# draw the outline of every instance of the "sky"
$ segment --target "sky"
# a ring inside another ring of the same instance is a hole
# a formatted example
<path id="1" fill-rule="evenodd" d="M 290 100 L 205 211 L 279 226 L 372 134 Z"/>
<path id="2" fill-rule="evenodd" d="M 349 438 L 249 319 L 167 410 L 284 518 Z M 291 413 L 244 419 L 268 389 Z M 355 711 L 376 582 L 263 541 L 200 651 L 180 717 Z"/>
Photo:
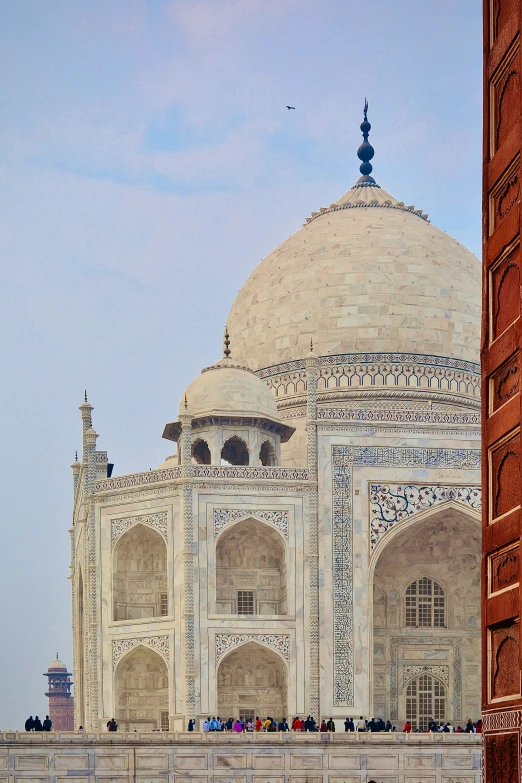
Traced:
<path id="1" fill-rule="evenodd" d="M 70 465 L 82 443 L 79 407 L 86 387 L 100 449 L 107 449 L 116 475 L 157 467 L 173 449 L 161 436 L 165 423 L 174 420 L 183 390 L 205 365 L 220 358 L 223 326 L 237 291 L 260 260 L 299 227 L 311 212 L 334 201 L 356 182 L 363 102 L 368 97 L 375 180 L 396 198 L 427 212 L 431 220 L 479 255 L 481 244 L 481 2 L 475 0 L 161 0 L 14 0 L 0 4 L 0 65 L 3 75 L 0 97 L 0 223 L 3 447 L 1 451 L 1 541 L 0 729 L 21 728 L 28 714 L 47 714 L 44 673 L 56 653 L 72 666 L 69 566 L 72 483 Z"/>

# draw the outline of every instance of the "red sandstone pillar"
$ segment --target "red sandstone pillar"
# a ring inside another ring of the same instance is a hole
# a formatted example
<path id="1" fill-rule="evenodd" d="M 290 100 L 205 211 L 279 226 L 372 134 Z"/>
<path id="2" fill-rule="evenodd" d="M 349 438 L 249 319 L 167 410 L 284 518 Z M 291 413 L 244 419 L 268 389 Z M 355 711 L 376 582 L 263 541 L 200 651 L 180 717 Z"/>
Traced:
<path id="1" fill-rule="evenodd" d="M 522 718 L 520 634 L 520 557 L 522 483 L 521 446 L 522 397 L 520 385 L 522 341 L 520 250 L 521 212 L 520 208 L 522 124 L 520 31 L 522 0 L 484 0 L 484 135 L 483 158 L 483 315 L 482 346 L 483 480 L 484 496 L 483 525 L 482 615 L 483 635 L 483 721 L 485 780 L 489 783 L 519 783 L 521 775 L 521 740 Z"/>

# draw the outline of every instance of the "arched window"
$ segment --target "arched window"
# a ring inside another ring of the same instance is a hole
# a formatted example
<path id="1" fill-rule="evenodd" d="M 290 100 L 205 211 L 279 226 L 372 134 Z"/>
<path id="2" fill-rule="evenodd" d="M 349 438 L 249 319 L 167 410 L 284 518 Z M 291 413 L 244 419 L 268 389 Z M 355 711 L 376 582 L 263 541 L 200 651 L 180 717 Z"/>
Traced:
<path id="1" fill-rule="evenodd" d="M 195 464 L 206 465 L 211 465 L 211 454 L 207 442 L 201 439 L 196 439 L 192 445 L 192 459 Z"/>
<path id="2" fill-rule="evenodd" d="M 269 441 L 265 441 L 261 446 L 260 453 L 260 461 L 263 466 L 275 466 L 275 450 L 273 446 Z"/>
<path id="3" fill-rule="evenodd" d="M 442 587 L 435 581 L 427 577 L 423 577 L 410 584 L 406 591 L 405 602 L 405 626 L 410 627 L 445 627 L 445 596 Z"/>
<path id="4" fill-rule="evenodd" d="M 411 722 L 413 729 L 418 728 L 422 730 L 427 729 L 430 720 L 441 722 L 446 720 L 446 690 L 443 684 L 435 678 L 426 673 L 410 681 L 406 690 L 406 719 Z"/>
<path id="5" fill-rule="evenodd" d="M 221 460 L 231 465 L 238 466 L 244 466 L 249 465 L 249 454 L 247 445 L 242 439 L 236 436 L 233 436 L 226 441 L 221 452 Z"/>

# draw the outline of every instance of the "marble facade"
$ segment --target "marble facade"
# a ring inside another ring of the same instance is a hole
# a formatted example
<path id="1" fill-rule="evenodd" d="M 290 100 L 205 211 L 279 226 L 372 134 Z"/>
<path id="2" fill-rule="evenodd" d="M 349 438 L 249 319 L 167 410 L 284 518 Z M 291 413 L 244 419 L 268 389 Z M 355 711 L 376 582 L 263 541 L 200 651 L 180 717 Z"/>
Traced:
<path id="1" fill-rule="evenodd" d="M 193 380 L 182 397 L 177 420 L 167 424 L 163 435 L 177 447 L 157 470 L 109 478 L 107 452 L 97 450 L 90 402 L 82 403 L 83 459 L 73 464 L 74 510 L 71 538 L 76 722 L 95 732 L 114 715 L 125 730 L 184 729 L 189 718 L 271 712 L 277 718 L 311 714 L 316 718 L 377 715 L 399 724 L 411 715 L 421 727 L 437 701 L 440 717 L 457 723 L 479 716 L 480 407 L 478 363 L 480 271 L 477 258 L 428 223 L 424 214 L 397 201 L 380 189 L 357 184 L 338 204 L 318 214 L 256 269 L 232 310 L 225 357 Z M 269 284 L 277 261 L 289 288 Z M 311 282 L 313 274 L 328 294 L 317 301 Z M 312 335 L 317 352 L 307 349 Z"/>

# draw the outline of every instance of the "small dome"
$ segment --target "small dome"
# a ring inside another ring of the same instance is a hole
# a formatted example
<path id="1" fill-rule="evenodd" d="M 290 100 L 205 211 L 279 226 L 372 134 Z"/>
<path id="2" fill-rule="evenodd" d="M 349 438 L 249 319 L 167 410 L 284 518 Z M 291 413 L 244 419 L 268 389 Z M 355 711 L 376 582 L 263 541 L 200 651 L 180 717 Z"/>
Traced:
<path id="1" fill-rule="evenodd" d="M 51 663 L 48 668 L 48 671 L 62 671 L 67 672 L 67 668 L 63 662 L 57 658 L 51 662 Z"/>
<path id="2" fill-rule="evenodd" d="M 237 364 L 231 358 L 224 358 L 216 364 L 204 369 L 198 377 L 189 384 L 181 400 L 179 410 L 181 416 L 185 411 L 185 399 L 192 418 L 212 416 L 238 416 L 259 417 L 279 422 L 280 418 L 275 399 L 267 385 L 247 367 Z"/>

